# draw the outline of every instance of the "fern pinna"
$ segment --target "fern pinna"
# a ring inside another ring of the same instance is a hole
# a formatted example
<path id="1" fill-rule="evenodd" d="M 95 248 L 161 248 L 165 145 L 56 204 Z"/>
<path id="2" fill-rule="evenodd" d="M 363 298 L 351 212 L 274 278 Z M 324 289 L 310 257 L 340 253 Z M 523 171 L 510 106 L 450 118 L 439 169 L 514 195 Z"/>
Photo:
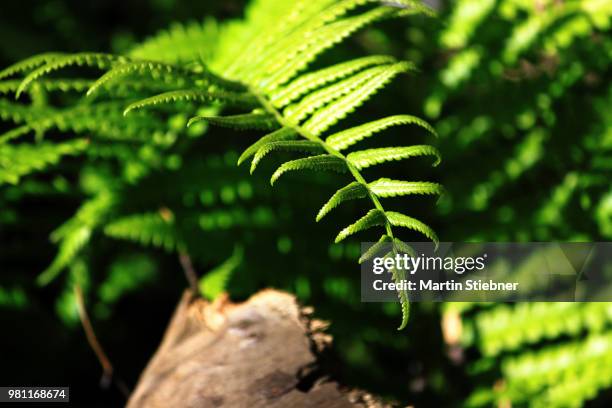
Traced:
<path id="1" fill-rule="evenodd" d="M 350 175 L 351 181 L 337 191 L 321 209 L 315 219 L 320 220 L 334 208 L 349 200 L 367 199 L 373 207 L 365 215 L 338 233 L 336 243 L 355 233 L 377 226 L 385 229 L 379 243 L 395 242 L 394 249 L 402 244 L 395 236 L 394 227 L 402 227 L 417 231 L 436 243 L 439 239 L 428 225 L 403 213 L 385 210 L 382 198 L 420 194 L 441 194 L 441 185 L 431 182 L 387 179 L 367 181 L 362 171 L 372 166 L 419 156 L 433 156 L 435 166 L 441 159 L 436 147 L 428 145 L 382 147 L 348 152 L 354 145 L 390 127 L 415 124 L 434 134 L 431 126 L 417 117 L 409 115 L 394 115 L 333 133 L 329 130 L 400 74 L 412 71 L 414 65 L 386 56 L 367 56 L 309 72 L 304 70 L 320 54 L 366 25 L 386 19 L 423 13 L 428 15 L 432 12 L 417 0 L 395 0 L 388 2 L 369 0 L 298 0 L 282 2 L 257 0 L 247 10 L 245 21 L 221 26 L 206 25 L 188 30 L 174 29 L 148 41 L 127 55 L 84 53 L 68 55 L 52 53 L 35 56 L 0 73 L 0 77 L 24 73 L 24 78 L 14 89 L 17 96 L 45 83 L 44 76 L 70 66 L 87 66 L 104 70 L 104 74 L 88 85 L 85 101 L 96 107 L 108 98 L 114 116 L 119 101 L 126 119 L 138 114 L 156 121 L 163 113 L 176 112 L 192 115 L 186 126 L 202 123 L 244 130 L 261 130 L 267 133 L 245 150 L 238 160 L 239 164 L 251 159 L 251 173 L 265 157 L 274 152 L 285 151 L 302 153 L 304 157 L 285 162 L 271 176 L 272 185 L 285 173 L 303 170 L 332 171 Z M 173 45 L 212 37 L 216 39 L 189 51 Z M 406 326 L 408 314 L 408 297 L 403 291 L 400 295 L 403 316 L 400 328 Z M 240 109 L 245 113 L 222 116 L 217 114 L 224 107 Z M 43 120 L 40 124 L 27 123 L 21 133 L 49 124 Z M 20 135 L 4 135 L 4 143 Z M 143 111 L 154 108 L 158 114 Z M 140 125 L 146 129 L 146 118 Z M 272 16 L 276 24 L 268 24 Z"/>

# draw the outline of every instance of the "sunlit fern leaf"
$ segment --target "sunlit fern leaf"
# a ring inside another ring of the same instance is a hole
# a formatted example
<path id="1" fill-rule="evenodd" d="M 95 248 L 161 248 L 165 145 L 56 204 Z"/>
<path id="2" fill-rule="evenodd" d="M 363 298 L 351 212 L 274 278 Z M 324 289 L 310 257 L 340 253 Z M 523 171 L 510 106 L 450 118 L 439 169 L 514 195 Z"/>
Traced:
<path id="1" fill-rule="evenodd" d="M 401 62 L 386 67 L 380 74 L 372 78 L 361 86 L 341 98 L 318 110 L 304 125 L 305 129 L 318 136 L 332 126 L 362 104 L 393 78 L 399 74 L 410 70 L 411 64 Z"/>
<path id="2" fill-rule="evenodd" d="M 130 215 L 114 220 L 106 225 L 104 229 L 105 235 L 117 239 L 123 239 L 138 242 L 144 245 L 150 245 L 170 251 L 182 245 L 174 223 L 174 218 L 157 213 L 146 213 Z"/>
<path id="3" fill-rule="evenodd" d="M 335 156 L 327 154 L 308 157 L 287 162 L 281 165 L 273 174 L 271 178 L 271 184 L 273 184 L 286 172 L 291 171 L 304 170 L 304 169 L 320 171 L 332 171 L 342 173 L 346 172 L 347 170 L 346 166 L 343 160 Z"/>
<path id="4" fill-rule="evenodd" d="M 197 116 L 190 119 L 187 125 L 188 127 L 199 121 L 206 121 L 217 126 L 231 128 L 241 130 L 247 130 L 251 129 L 262 130 L 274 130 L 280 127 L 273 114 L 269 113 L 263 113 L 259 112 L 257 113 L 241 114 L 237 115 L 223 116 Z"/>
<path id="5" fill-rule="evenodd" d="M 360 265 L 361 264 L 371 259 L 382 251 L 382 250 L 387 248 L 392 240 L 387 234 L 383 234 L 379 240 L 375 243 L 370 246 L 367 250 L 363 252 L 358 261 Z"/>
<path id="6" fill-rule="evenodd" d="M 45 75 L 57 70 L 70 66 L 86 66 L 95 67 L 101 69 L 108 69 L 115 63 L 124 61 L 125 57 L 110 54 L 98 53 L 76 53 L 78 54 L 65 55 L 51 60 L 44 65 L 36 69 L 27 75 L 22 82 L 16 92 L 17 98 L 33 82 Z"/>
<path id="7" fill-rule="evenodd" d="M 303 75 L 281 88 L 272 93 L 269 98 L 275 107 L 279 108 L 284 106 L 313 90 L 321 86 L 346 77 L 373 65 L 379 65 L 393 63 L 395 58 L 388 56 L 369 56 L 342 63 Z"/>
<path id="8" fill-rule="evenodd" d="M 129 52 L 130 57 L 137 59 L 142 59 L 157 60 L 171 63 L 188 62 L 198 60 L 202 57 L 206 59 L 210 57 L 214 51 L 210 49 L 217 39 L 219 28 L 217 23 L 214 19 L 210 18 L 201 23 L 194 22 L 186 24 L 173 23 L 168 29 L 163 30 L 152 37 L 139 44 Z"/>
<path id="9" fill-rule="evenodd" d="M 366 197 L 368 192 L 366 187 L 361 183 L 355 181 L 344 187 L 335 192 L 329 200 L 323 206 L 318 213 L 316 217 L 316 221 L 320 220 L 328 213 L 333 209 L 345 201 L 357 199 Z"/>
<path id="10" fill-rule="evenodd" d="M 290 57 L 288 56 L 283 62 L 280 51 L 276 58 L 265 64 L 261 70 L 264 74 L 260 81 L 254 80 L 267 92 L 274 90 L 291 79 L 323 51 L 340 42 L 354 32 L 365 26 L 392 14 L 389 8 L 385 8 L 381 7 L 370 11 L 358 16 L 345 19 L 328 25 L 315 32 L 312 36 L 306 43 L 307 47 L 304 48 Z"/>
<path id="11" fill-rule="evenodd" d="M 378 209 L 372 209 L 364 216 L 352 224 L 340 231 L 335 240 L 336 244 L 347 237 L 361 231 L 371 228 L 375 226 L 382 226 L 387 222 L 386 218 L 385 213 Z"/>
<path id="12" fill-rule="evenodd" d="M 433 165 L 435 166 L 440 162 L 441 158 L 439 152 L 435 147 L 428 145 L 414 145 L 416 146 L 399 147 L 376 148 L 353 152 L 347 155 L 347 159 L 358 169 L 363 169 L 375 165 L 390 161 L 399 160 L 420 156 L 434 156 L 436 159 Z"/>
<path id="13" fill-rule="evenodd" d="M 414 230 L 421 233 L 434 242 L 437 246 L 439 242 L 438 238 L 433 229 L 428 226 L 422 222 L 416 219 L 397 212 L 388 211 L 384 213 L 391 225 L 399 227 L 403 227 Z"/>
<path id="14" fill-rule="evenodd" d="M 437 183 L 427 182 L 414 182 L 398 180 L 394 180 L 386 178 L 382 178 L 368 184 L 368 188 L 376 195 L 379 197 L 391 197 L 415 194 L 431 194 L 440 195 L 443 193 L 443 189 L 441 185 Z"/>
<path id="15" fill-rule="evenodd" d="M 48 167 L 58 163 L 63 156 L 80 154 L 87 146 L 89 141 L 82 139 L 58 143 L 41 142 L 33 145 L 32 144 L 4 145 L 0 150 L 0 186 L 4 183 L 15 184 L 19 182 L 20 178 L 31 173 L 44 170 Z"/>
<path id="16" fill-rule="evenodd" d="M 0 79 L 8 77 L 24 72 L 29 71 L 47 63 L 59 57 L 65 55 L 60 53 L 44 53 L 42 54 L 38 54 L 16 63 L 8 67 L 0 72 Z"/>
<path id="17" fill-rule="evenodd" d="M 68 220 L 51 234 L 51 241 L 59 243 L 58 252 L 50 266 L 37 277 L 37 283 L 40 285 L 45 285 L 52 281 L 62 270 L 68 266 L 86 245 L 96 227 L 102 223 L 115 204 L 115 199 L 113 195 L 107 192 L 103 192 L 84 202 L 73 217 Z"/>
<path id="18" fill-rule="evenodd" d="M 269 143 L 290 140 L 294 140 L 299 138 L 298 133 L 293 129 L 286 127 L 284 127 L 264 136 L 247 148 L 241 155 L 238 160 L 237 164 L 240 165 L 247 159 L 252 156 L 263 146 Z"/>
<path id="19" fill-rule="evenodd" d="M 333 148 L 340 151 L 345 149 L 362 140 L 390 127 L 394 126 L 410 124 L 415 124 L 428 130 L 432 134 L 436 135 L 435 130 L 425 121 L 417 117 L 410 115 L 396 115 L 374 121 L 358 126 L 341 131 L 327 137 L 325 141 Z"/>
<path id="20" fill-rule="evenodd" d="M 126 107 L 123 115 L 127 115 L 130 111 L 156 105 L 172 103 L 181 101 L 192 102 L 200 102 L 205 104 L 215 102 L 221 103 L 228 106 L 251 108 L 258 106 L 257 98 L 250 94 L 246 93 L 241 94 L 219 91 L 210 91 L 195 89 L 187 89 L 167 92 L 134 102 Z"/>
<path id="21" fill-rule="evenodd" d="M 265 156 L 274 151 L 278 150 L 311 153 L 315 154 L 318 153 L 324 153 L 325 151 L 323 147 L 319 143 L 305 140 L 300 141 L 284 141 L 270 142 L 260 147 L 254 156 L 252 162 L 250 172 L 253 173 L 259 163 Z"/>
<path id="22" fill-rule="evenodd" d="M 385 72 L 389 67 L 384 65 L 367 69 L 341 81 L 315 91 L 306 96 L 299 102 L 289 106 L 283 111 L 283 115 L 289 120 L 295 123 L 299 122 L 315 111 L 323 106 L 360 87 L 372 78 Z"/>

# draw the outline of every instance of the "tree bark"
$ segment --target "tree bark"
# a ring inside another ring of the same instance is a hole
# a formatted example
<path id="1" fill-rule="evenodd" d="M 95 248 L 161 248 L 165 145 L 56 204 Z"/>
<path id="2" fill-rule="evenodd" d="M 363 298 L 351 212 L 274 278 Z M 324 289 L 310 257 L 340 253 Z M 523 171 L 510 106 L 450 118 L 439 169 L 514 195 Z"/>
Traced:
<path id="1" fill-rule="evenodd" d="M 326 323 L 309 317 L 312 312 L 311 308 L 300 308 L 292 295 L 274 290 L 264 290 L 242 304 L 233 304 L 223 297 L 212 304 L 196 297 L 189 291 L 185 292 L 175 312 L 160 346 L 144 371 L 128 403 L 128 408 L 183 407 L 381 407 L 385 406 L 380 400 L 365 392 L 347 389 L 332 381 L 322 371 L 317 357 L 331 342 L 331 337 L 324 332 Z"/>

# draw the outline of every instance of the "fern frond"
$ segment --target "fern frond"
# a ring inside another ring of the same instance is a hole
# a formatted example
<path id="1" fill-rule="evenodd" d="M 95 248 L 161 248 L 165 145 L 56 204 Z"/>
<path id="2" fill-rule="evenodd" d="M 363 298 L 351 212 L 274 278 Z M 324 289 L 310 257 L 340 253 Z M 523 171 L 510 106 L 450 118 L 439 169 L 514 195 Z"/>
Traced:
<path id="1" fill-rule="evenodd" d="M 437 136 L 435 130 L 425 121 L 417 117 L 410 115 L 396 115 L 374 121 L 339 132 L 326 138 L 325 142 L 335 149 L 341 151 L 366 138 L 371 136 L 376 133 L 393 126 L 412 124 L 418 125 L 433 134 Z"/>
<path id="2" fill-rule="evenodd" d="M 421 233 L 434 242 L 437 248 L 439 242 L 438 238 L 433 229 L 428 226 L 422 222 L 416 219 L 397 212 L 385 212 L 386 217 L 391 225 L 411 229 Z"/>
<path id="3" fill-rule="evenodd" d="M 252 173 L 254 172 L 259 162 L 268 154 L 274 151 L 278 150 L 299 152 L 312 153 L 323 153 L 324 149 L 319 143 L 305 140 L 303 141 L 283 141 L 271 142 L 263 145 L 256 153 L 253 158 L 250 171 Z"/>
<path id="4" fill-rule="evenodd" d="M 271 183 L 272 185 L 285 173 L 289 171 L 294 171 L 306 169 L 312 170 L 331 171 L 342 173 L 346 172 L 347 170 L 346 166 L 343 160 L 335 156 L 327 154 L 308 157 L 287 162 L 281 165 L 274 173 L 271 178 Z"/>
<path id="5" fill-rule="evenodd" d="M 293 129 L 286 127 L 284 127 L 264 136 L 250 146 L 246 149 L 244 151 L 239 158 L 237 164 L 240 165 L 247 159 L 252 156 L 263 146 L 269 143 L 290 140 L 294 140 L 299 137 L 298 133 Z"/>
<path id="6" fill-rule="evenodd" d="M 27 58 L 8 67 L 1 71 L 0 72 L 0 79 L 12 76 L 19 73 L 28 71 L 40 66 L 46 64 L 55 59 L 64 55 L 60 53 L 43 53 Z"/>
<path id="7" fill-rule="evenodd" d="M 320 221 L 323 217 L 333 209 L 345 201 L 363 198 L 367 196 L 368 191 L 366 186 L 361 183 L 355 181 L 335 192 L 329 200 L 323 206 L 318 213 L 316 217 L 316 222 Z"/>
<path id="8" fill-rule="evenodd" d="M 42 142 L 34 145 L 28 144 L 10 145 L 4 145 L 0 150 L 0 185 L 5 183 L 16 184 L 19 182 L 20 178 L 33 172 L 43 170 L 47 167 L 58 163 L 63 156 L 80 154 L 87 146 L 89 141 L 82 139 L 59 143 L 54 143 Z"/>
<path id="9" fill-rule="evenodd" d="M 190 119 L 187 125 L 188 127 L 199 121 L 206 121 L 217 126 L 231 128 L 241 130 L 257 129 L 258 130 L 275 130 L 280 126 L 276 120 L 275 115 L 268 113 L 250 113 L 248 114 L 244 114 L 225 116 L 197 116 Z"/>
<path id="10" fill-rule="evenodd" d="M 308 95 L 299 102 L 286 108 L 283 114 L 287 119 L 295 123 L 301 122 L 305 117 L 323 106 L 356 89 L 359 89 L 361 86 L 372 78 L 382 74 L 388 70 L 388 66 L 377 66 L 358 73 L 337 83 L 318 90 Z"/>
<path id="11" fill-rule="evenodd" d="M 200 102 L 204 103 L 219 102 L 230 106 L 252 108 L 258 106 L 258 102 L 255 97 L 247 93 L 242 94 L 217 91 L 208 91 L 196 89 L 187 89 L 167 92 L 137 101 L 130 104 L 124 111 L 124 115 L 127 115 L 130 111 L 156 105 L 172 103 L 181 101 L 192 102 Z"/>
<path id="12" fill-rule="evenodd" d="M 347 237 L 361 231 L 371 228 L 375 226 L 380 226 L 384 225 L 387 221 L 386 217 L 384 212 L 378 209 L 372 209 L 364 216 L 352 224 L 340 231 L 335 240 L 336 243 L 340 242 Z"/>
<path id="13" fill-rule="evenodd" d="M 53 79 L 51 80 L 41 80 L 37 81 L 37 85 L 42 89 L 49 92 L 57 91 L 64 92 L 74 91 L 79 92 L 83 92 L 91 86 L 92 81 L 88 80 L 70 79 Z M 21 80 L 9 80 L 0 82 L 0 94 L 15 93 L 21 84 Z"/>
<path id="14" fill-rule="evenodd" d="M 373 65 L 381 65 L 395 62 L 394 58 L 387 56 L 369 56 L 342 63 L 307 74 L 303 75 L 281 88 L 272 93 L 269 98 L 273 105 L 278 108 L 285 106 L 296 99 L 321 86 L 346 77 Z"/>
<path id="15" fill-rule="evenodd" d="M 107 224 L 104 229 L 105 235 L 113 238 L 133 241 L 138 242 L 144 245 L 151 245 L 171 251 L 181 245 L 179 237 L 172 217 L 165 217 L 158 212 L 129 215 L 115 220 Z"/>
<path id="16" fill-rule="evenodd" d="M 436 159 L 433 165 L 436 166 L 442 160 L 439 152 L 435 147 L 428 145 L 413 145 L 415 146 L 401 147 L 376 148 L 353 152 L 347 155 L 347 159 L 358 169 L 363 169 L 375 165 L 394 160 L 400 160 L 412 157 L 421 156 L 434 156 Z"/>
<path id="17" fill-rule="evenodd" d="M 393 78 L 401 73 L 407 72 L 411 69 L 411 65 L 405 62 L 401 62 L 386 67 L 383 71 L 356 89 L 334 102 L 316 112 L 304 125 L 304 128 L 316 135 L 319 135 L 332 126 L 362 104 Z"/>
<path id="18" fill-rule="evenodd" d="M 443 193 L 443 189 L 441 185 L 437 183 L 427 182 L 415 182 L 387 179 L 389 178 L 382 178 L 368 184 L 368 188 L 376 195 L 379 197 L 391 197 L 415 194 L 433 194 L 440 195 Z"/>
<path id="19" fill-rule="evenodd" d="M 45 75 L 57 70 L 70 66 L 85 66 L 96 67 L 100 69 L 109 69 L 114 63 L 124 61 L 126 57 L 123 57 L 111 54 L 97 53 L 77 53 L 75 54 L 62 56 L 53 59 L 44 65 L 36 69 L 26 76 L 15 93 L 17 97 L 33 82 Z"/>

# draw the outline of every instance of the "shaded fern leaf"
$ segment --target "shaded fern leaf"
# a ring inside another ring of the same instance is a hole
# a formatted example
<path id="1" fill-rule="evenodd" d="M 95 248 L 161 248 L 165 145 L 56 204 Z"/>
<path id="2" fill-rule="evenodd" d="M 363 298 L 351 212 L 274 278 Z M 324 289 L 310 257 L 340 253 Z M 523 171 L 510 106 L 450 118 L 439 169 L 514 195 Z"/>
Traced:
<path id="1" fill-rule="evenodd" d="M 158 212 L 154 213 L 145 213 L 126 216 L 115 220 L 107 224 L 104 229 L 105 235 L 114 238 L 128 240 L 140 243 L 144 245 L 150 245 L 170 251 L 180 246 L 181 242 L 172 217 L 164 216 Z"/>
<path id="2" fill-rule="evenodd" d="M 267 113 L 251 113 L 247 114 L 243 114 L 226 116 L 197 116 L 190 119 L 187 125 L 188 127 L 199 121 L 206 121 L 213 125 L 241 130 L 247 130 L 251 129 L 262 130 L 274 130 L 280 127 L 273 114 Z"/>
<path id="3" fill-rule="evenodd" d="M 440 163 L 441 157 L 439 152 L 435 147 L 428 145 L 414 145 L 416 146 L 400 147 L 395 147 L 368 149 L 351 153 L 347 156 L 348 161 L 352 163 L 356 168 L 361 169 L 386 162 L 420 156 L 434 156 L 436 159 L 433 165 L 435 166 Z"/>
<path id="4" fill-rule="evenodd" d="M 302 141 L 280 141 L 268 143 L 259 148 L 252 161 L 250 172 L 253 173 L 259 163 L 265 156 L 274 151 L 278 150 L 311 153 L 321 153 L 325 151 L 319 143 L 305 140 Z"/>
<path id="5" fill-rule="evenodd" d="M 364 216 L 352 224 L 340 231 L 335 240 L 336 244 L 347 237 L 361 231 L 371 228 L 375 226 L 379 226 L 384 225 L 387 221 L 385 213 L 378 209 L 372 209 Z"/>
<path id="6" fill-rule="evenodd" d="M 343 150 L 360 141 L 390 127 L 395 126 L 409 124 L 415 124 L 426 129 L 432 134 L 436 135 L 435 130 L 425 121 L 417 117 L 410 115 L 396 115 L 381 119 L 348 129 L 326 137 L 326 142 L 332 147 L 337 150 Z"/>
<path id="7" fill-rule="evenodd" d="M 54 242 L 59 242 L 59 248 L 56 256 L 49 267 L 36 278 L 39 285 L 45 285 L 49 283 L 58 276 L 59 273 L 69 265 L 86 245 L 95 229 L 102 223 L 114 206 L 115 201 L 113 195 L 107 192 L 104 192 L 84 202 L 73 217 L 67 221 L 51 234 L 51 240 Z"/>
<path id="8" fill-rule="evenodd" d="M 124 115 L 127 115 L 130 111 L 156 105 L 165 104 L 182 101 L 191 102 L 200 102 L 204 103 L 219 102 L 227 105 L 239 107 L 254 107 L 258 106 L 257 98 L 249 94 L 241 94 L 218 91 L 209 91 L 194 89 L 187 90 L 180 90 L 167 92 L 134 102 L 128 106 L 124 111 Z"/>
<path id="9" fill-rule="evenodd" d="M 316 221 L 320 220 L 328 213 L 333 209 L 345 201 L 363 198 L 367 196 L 367 188 L 361 183 L 355 181 L 344 187 L 335 192 L 329 200 L 323 206 L 318 213 L 316 217 Z"/>
<path id="10" fill-rule="evenodd" d="M 414 182 L 388 179 L 386 178 L 382 178 L 368 184 L 368 188 L 376 195 L 379 197 L 391 197 L 415 194 L 433 194 L 440 195 L 443 193 L 443 189 L 441 185 L 437 183 L 427 182 Z"/>
<path id="11" fill-rule="evenodd" d="M 0 79 L 12 76 L 19 73 L 29 71 L 42 65 L 46 64 L 55 59 L 59 57 L 65 55 L 60 53 L 43 53 L 27 58 L 8 67 L 1 71 L 0 72 Z"/>
<path id="12" fill-rule="evenodd" d="M 269 143 L 290 140 L 296 140 L 299 136 L 295 130 L 287 127 L 284 127 L 264 136 L 247 148 L 241 155 L 238 160 L 237 164 L 240 165 L 247 159 L 252 156 L 263 146 Z"/>
<path id="13" fill-rule="evenodd" d="M 371 259 L 376 255 L 382 250 L 385 249 L 392 240 L 388 235 L 384 234 L 378 241 L 370 246 L 360 257 L 358 261 L 360 265 L 361 264 Z"/>
<path id="14" fill-rule="evenodd" d="M 272 185 L 285 173 L 289 171 L 294 171 L 307 169 L 312 170 L 331 171 L 343 173 L 347 171 L 345 163 L 342 159 L 332 155 L 324 154 L 295 160 L 284 163 L 275 171 L 271 178 L 271 183 Z"/>
<path id="15" fill-rule="evenodd" d="M 117 56 L 112 54 L 96 53 L 76 53 L 78 54 L 67 55 L 52 59 L 44 65 L 36 69 L 26 76 L 15 93 L 17 97 L 33 82 L 45 75 L 57 70 L 70 66 L 85 66 L 96 67 L 100 69 L 105 69 L 109 68 L 115 63 L 126 59 L 125 57 Z"/>
<path id="16" fill-rule="evenodd" d="M 50 166 L 58 163 L 63 156 L 80 154 L 87 147 L 88 141 L 83 139 L 79 139 L 62 143 L 53 143 L 43 142 L 33 145 L 28 144 L 10 145 L 3 146 L 0 150 L 0 186 L 4 183 L 17 184 L 21 177 L 37 171 L 41 171 Z"/>
<path id="17" fill-rule="evenodd" d="M 243 263 L 244 251 L 241 246 L 236 246 L 230 258 L 229 258 L 221 264 L 206 273 L 199 281 L 199 288 L 202 295 L 207 299 L 212 301 L 219 295 L 226 290 L 227 285 L 234 271 Z"/>

